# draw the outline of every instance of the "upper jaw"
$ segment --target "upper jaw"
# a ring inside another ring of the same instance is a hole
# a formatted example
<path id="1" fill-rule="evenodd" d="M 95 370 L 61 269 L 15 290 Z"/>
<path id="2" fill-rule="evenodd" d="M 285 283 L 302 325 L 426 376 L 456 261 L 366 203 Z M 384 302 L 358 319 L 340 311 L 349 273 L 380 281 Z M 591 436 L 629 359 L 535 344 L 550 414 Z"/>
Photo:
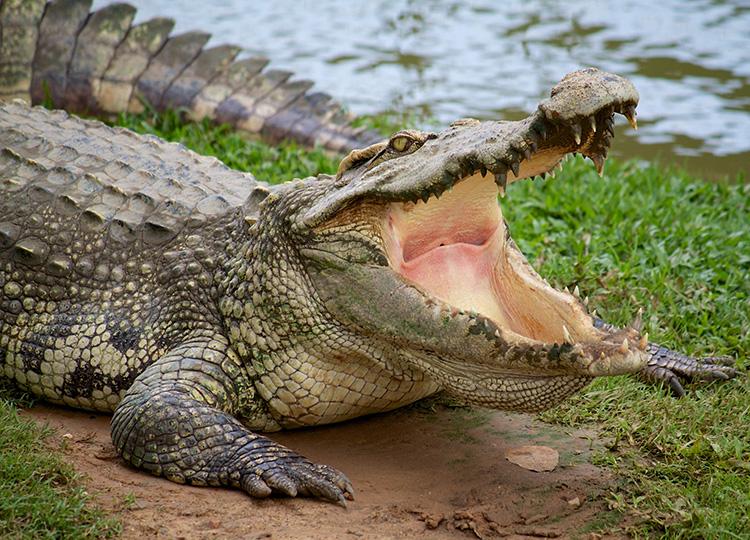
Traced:
<path id="1" fill-rule="evenodd" d="M 433 139 L 429 140 L 416 152 L 381 163 L 370 169 L 348 171 L 332 190 L 319 200 L 301 216 L 302 224 L 310 229 L 318 226 L 350 204 L 367 200 L 381 202 L 424 200 L 441 194 L 462 179 L 476 172 L 486 171 L 495 175 L 496 183 L 503 189 L 512 180 L 542 175 L 552 170 L 567 153 L 578 152 L 590 158 L 601 173 L 613 133 L 613 116 L 615 112 L 623 114 L 635 125 L 634 109 L 640 99 L 630 80 L 591 68 L 570 73 L 554 87 L 549 98 L 541 102 L 535 112 L 524 120 L 513 122 L 462 120 L 456 122 Z"/>

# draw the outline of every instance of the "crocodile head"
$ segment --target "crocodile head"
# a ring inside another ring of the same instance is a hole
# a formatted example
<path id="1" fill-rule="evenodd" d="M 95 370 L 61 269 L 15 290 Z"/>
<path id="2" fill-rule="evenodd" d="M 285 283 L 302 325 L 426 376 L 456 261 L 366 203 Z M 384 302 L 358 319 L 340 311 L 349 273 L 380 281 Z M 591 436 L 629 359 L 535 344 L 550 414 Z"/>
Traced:
<path id="1" fill-rule="evenodd" d="M 634 110 L 639 96 L 628 80 L 592 68 L 568 74 L 529 118 L 514 122 L 459 120 L 438 134 L 402 130 L 383 142 L 351 153 L 341 163 L 337 176 L 329 178 L 317 196 L 296 210 L 291 228 L 304 239 L 299 252 L 320 303 L 341 326 L 391 347 L 399 356 L 385 363 L 405 362 L 424 372 L 450 392 L 472 402 L 500 408 L 538 410 L 554 404 L 596 376 L 637 372 L 646 363 L 646 341 L 635 329 L 599 330 L 578 295 L 555 289 L 534 271 L 511 238 L 497 199 L 510 183 L 552 172 L 568 153 L 578 152 L 590 158 L 601 173 L 612 133 L 614 112 L 622 113 L 635 126 Z"/>

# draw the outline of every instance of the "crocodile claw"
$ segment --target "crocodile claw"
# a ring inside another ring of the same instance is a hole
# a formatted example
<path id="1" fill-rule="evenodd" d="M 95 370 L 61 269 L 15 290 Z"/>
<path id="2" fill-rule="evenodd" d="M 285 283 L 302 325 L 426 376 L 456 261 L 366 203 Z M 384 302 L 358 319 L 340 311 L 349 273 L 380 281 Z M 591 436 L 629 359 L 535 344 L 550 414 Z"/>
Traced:
<path id="1" fill-rule="evenodd" d="M 734 358 L 725 356 L 696 359 L 658 345 L 649 343 L 648 352 L 652 355 L 648 363 L 638 375 L 643 379 L 650 382 L 664 382 L 668 383 L 673 394 L 678 397 L 682 397 L 686 394 L 682 384 L 682 380 L 702 380 L 706 381 L 719 380 L 727 380 L 738 376 L 742 373 L 734 367 L 736 362 Z"/>
<path id="2" fill-rule="evenodd" d="M 344 474 L 329 466 L 313 463 L 299 455 L 293 454 L 287 456 L 282 460 L 267 462 L 253 468 L 249 474 L 244 474 L 239 486 L 250 495 L 257 498 L 264 498 L 276 493 L 290 497 L 303 496 L 317 498 L 336 503 L 345 508 L 348 506 L 346 501 L 354 499 L 354 490 L 352 484 Z"/>

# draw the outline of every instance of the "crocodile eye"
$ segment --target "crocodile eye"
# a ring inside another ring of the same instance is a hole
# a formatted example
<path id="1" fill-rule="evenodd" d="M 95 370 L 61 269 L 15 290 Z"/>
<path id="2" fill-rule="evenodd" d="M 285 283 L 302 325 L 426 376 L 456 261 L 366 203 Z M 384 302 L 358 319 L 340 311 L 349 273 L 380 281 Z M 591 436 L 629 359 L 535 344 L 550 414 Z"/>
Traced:
<path id="1" fill-rule="evenodd" d="M 399 135 L 394 137 L 390 140 L 390 144 L 391 148 L 398 152 L 403 152 L 408 149 L 413 141 L 412 139 L 404 135 Z"/>

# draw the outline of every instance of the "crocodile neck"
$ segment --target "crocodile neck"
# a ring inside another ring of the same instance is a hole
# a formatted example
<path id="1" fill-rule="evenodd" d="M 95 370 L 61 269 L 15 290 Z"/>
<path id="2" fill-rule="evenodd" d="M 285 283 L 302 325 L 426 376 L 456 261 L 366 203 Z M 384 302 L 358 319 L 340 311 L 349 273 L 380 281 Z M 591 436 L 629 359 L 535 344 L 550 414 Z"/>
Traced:
<path id="1" fill-rule="evenodd" d="M 327 313 L 298 254 L 298 242 L 291 237 L 293 226 L 288 220 L 298 206 L 297 200 L 324 192 L 333 177 L 322 175 L 317 178 L 273 187 L 261 208 L 251 195 L 242 216 L 241 242 L 228 244 L 225 277 L 220 284 L 219 307 L 231 344 L 246 366 L 258 394 L 266 402 L 268 410 L 254 416 L 255 410 L 242 418 L 249 427 L 267 425 L 267 411 L 282 428 L 332 423 L 403 406 L 436 392 L 438 385 L 417 369 L 398 367 L 394 360 L 400 355 L 392 346 L 371 336 L 363 336 L 341 325 Z"/>

